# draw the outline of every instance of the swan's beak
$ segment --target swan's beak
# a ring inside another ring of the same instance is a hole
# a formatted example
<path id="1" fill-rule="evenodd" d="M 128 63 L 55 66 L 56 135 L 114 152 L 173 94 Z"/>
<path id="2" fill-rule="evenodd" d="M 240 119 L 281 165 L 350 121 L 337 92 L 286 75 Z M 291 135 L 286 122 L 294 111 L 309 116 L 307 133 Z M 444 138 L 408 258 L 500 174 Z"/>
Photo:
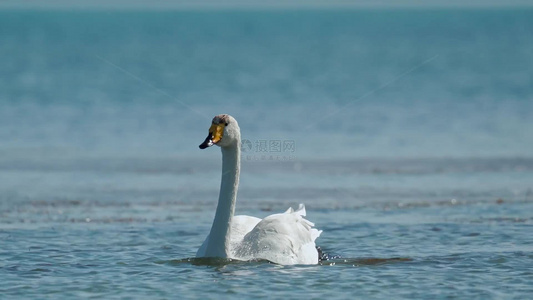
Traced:
<path id="1" fill-rule="evenodd" d="M 212 139 L 211 138 L 211 134 L 209 134 L 202 144 L 199 145 L 200 150 L 201 149 L 204 149 L 213 145 Z"/>
<path id="2" fill-rule="evenodd" d="M 212 124 L 212 125 L 209 130 L 209 133 L 207 137 L 202 144 L 198 145 L 200 149 L 204 149 L 213 145 L 219 142 L 221 139 L 223 135 L 225 124 L 221 123 L 222 124 Z"/>

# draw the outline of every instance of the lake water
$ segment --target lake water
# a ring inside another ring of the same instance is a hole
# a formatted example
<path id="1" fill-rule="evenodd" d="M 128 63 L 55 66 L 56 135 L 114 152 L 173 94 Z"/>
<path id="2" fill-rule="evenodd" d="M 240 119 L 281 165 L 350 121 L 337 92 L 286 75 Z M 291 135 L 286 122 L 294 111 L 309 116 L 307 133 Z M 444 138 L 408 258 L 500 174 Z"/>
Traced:
<path id="1" fill-rule="evenodd" d="M 152 298 L 253 299 L 258 298 L 363 299 L 419 298 L 528 298 L 533 291 L 533 9 L 455 9 L 235 11 L 4 10 L 0 11 L 0 286 L 0 298 Z M 219 149 L 198 150 L 214 115 L 228 112 L 238 120 L 245 140 L 237 213 L 263 217 L 305 202 L 309 219 L 324 231 L 316 243 L 331 256 L 341 256 L 316 266 L 281 266 L 263 262 L 235 262 L 191 259 L 209 231 L 216 206 L 221 166 Z"/>

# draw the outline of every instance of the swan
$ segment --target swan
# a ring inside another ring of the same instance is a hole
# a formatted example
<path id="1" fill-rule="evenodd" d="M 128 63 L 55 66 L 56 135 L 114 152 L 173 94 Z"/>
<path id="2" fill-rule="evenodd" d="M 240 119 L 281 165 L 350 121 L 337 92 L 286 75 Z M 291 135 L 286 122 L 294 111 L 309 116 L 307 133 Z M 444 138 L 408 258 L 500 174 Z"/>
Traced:
<path id="1" fill-rule="evenodd" d="M 313 223 L 303 218 L 306 214 L 305 206 L 301 203 L 296 211 L 290 208 L 283 213 L 273 214 L 262 219 L 250 216 L 242 215 L 234 216 L 240 173 L 240 150 L 241 142 L 240 129 L 237 122 L 232 116 L 225 114 L 214 116 L 207 138 L 198 148 L 205 149 L 214 145 L 220 146 L 222 153 L 222 176 L 218 203 L 213 223 L 209 234 L 197 252 L 195 257 L 215 257 L 242 260 L 262 259 L 281 265 L 308 264 L 317 264 L 319 260 L 319 254 L 314 241 L 319 237 L 322 231 L 315 229 Z"/>

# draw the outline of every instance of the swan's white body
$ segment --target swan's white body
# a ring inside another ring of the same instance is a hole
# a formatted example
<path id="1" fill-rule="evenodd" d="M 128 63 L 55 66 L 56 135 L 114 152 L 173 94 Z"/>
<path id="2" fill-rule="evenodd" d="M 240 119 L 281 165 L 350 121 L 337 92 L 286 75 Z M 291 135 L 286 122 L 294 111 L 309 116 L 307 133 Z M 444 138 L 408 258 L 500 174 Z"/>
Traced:
<path id="1" fill-rule="evenodd" d="M 284 213 L 270 215 L 263 219 L 249 216 L 234 216 L 235 205 L 239 181 L 240 165 L 240 130 L 235 119 L 228 115 L 219 115 L 214 118 L 208 138 L 199 148 L 203 149 L 214 144 L 221 146 L 223 160 L 221 185 L 217 209 L 210 233 L 197 252 L 196 257 L 215 257 L 230 258 L 240 260 L 263 259 L 276 263 L 285 265 L 296 264 L 318 264 L 318 253 L 315 243 L 321 232 L 313 227 L 313 223 L 303 218 L 306 214 L 305 207 L 301 204 L 295 212 L 291 207 Z"/>

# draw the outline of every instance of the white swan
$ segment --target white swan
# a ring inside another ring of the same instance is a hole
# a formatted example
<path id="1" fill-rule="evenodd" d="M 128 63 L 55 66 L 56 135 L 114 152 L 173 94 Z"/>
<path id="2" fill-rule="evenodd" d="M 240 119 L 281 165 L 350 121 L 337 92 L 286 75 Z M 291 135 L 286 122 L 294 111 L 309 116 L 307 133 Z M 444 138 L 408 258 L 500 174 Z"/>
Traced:
<path id="1" fill-rule="evenodd" d="M 223 114 L 214 117 L 207 138 L 199 147 L 204 149 L 213 145 L 220 146 L 222 151 L 222 177 L 218 204 L 215 217 L 209 234 L 197 252 L 196 257 L 213 257 L 228 258 L 240 260 L 264 259 L 274 263 L 285 265 L 300 264 L 318 264 L 319 256 L 315 243 L 322 231 L 313 228 L 314 224 L 303 218 L 306 214 L 305 207 L 301 204 L 295 212 L 291 207 L 284 213 L 270 215 L 262 220 L 258 218 L 244 215 L 234 216 L 240 169 L 240 129 L 236 120 L 229 115 Z"/>

